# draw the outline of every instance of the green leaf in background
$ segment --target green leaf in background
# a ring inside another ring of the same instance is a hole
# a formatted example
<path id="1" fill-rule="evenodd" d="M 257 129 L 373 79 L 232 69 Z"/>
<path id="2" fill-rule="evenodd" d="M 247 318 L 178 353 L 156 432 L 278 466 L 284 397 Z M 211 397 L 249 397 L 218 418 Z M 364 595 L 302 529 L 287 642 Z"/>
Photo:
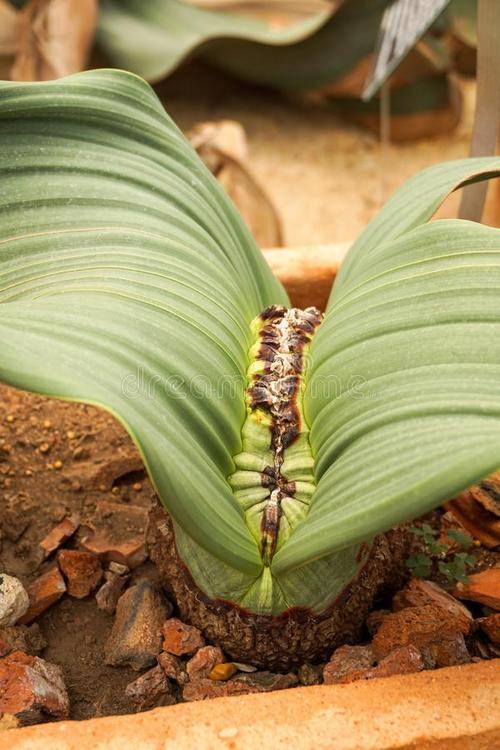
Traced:
<path id="1" fill-rule="evenodd" d="M 151 81 L 157 81 L 169 74 L 191 55 L 216 49 L 225 39 L 238 39 L 239 52 L 245 49 L 248 43 L 258 56 L 269 46 L 285 47 L 305 39 L 322 27 L 334 10 L 323 9 L 312 14 L 310 18 L 302 19 L 284 27 L 274 27 L 256 15 L 235 14 L 228 11 L 203 8 L 178 0 L 102 0 L 98 39 L 100 44 L 115 65 L 132 71 Z"/>
<path id="2" fill-rule="evenodd" d="M 332 294 L 327 313 L 311 345 L 304 402 L 317 483 L 308 512 L 294 527 L 267 567 L 228 481 L 235 469 L 234 458 L 241 450 L 252 321 L 267 305 L 289 303 L 229 200 L 166 114 L 149 87 L 133 75 L 118 71 L 94 71 L 47 84 L 0 84 L 0 379 L 14 386 L 49 395 L 101 405 L 121 420 L 136 442 L 158 494 L 173 519 L 177 549 L 198 586 L 210 599 L 227 599 L 259 614 L 278 614 L 291 607 L 308 607 L 322 613 L 357 575 L 365 561 L 359 545 L 402 520 L 421 514 L 496 469 L 500 462 L 500 230 L 468 222 L 428 221 L 449 192 L 459 185 L 500 174 L 500 158 L 466 160 L 435 166 L 409 181 L 370 224 L 350 251 Z"/>

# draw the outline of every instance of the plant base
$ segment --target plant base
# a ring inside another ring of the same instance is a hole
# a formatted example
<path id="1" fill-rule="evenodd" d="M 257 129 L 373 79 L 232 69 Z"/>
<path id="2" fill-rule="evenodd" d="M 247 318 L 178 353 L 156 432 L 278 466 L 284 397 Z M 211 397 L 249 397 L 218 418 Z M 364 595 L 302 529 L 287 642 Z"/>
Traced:
<path id="1" fill-rule="evenodd" d="M 366 617 L 376 596 L 386 590 L 399 587 L 405 575 L 403 562 L 409 553 L 410 535 L 403 527 L 377 537 L 373 545 L 370 557 L 358 576 L 327 610 L 319 614 L 304 609 L 294 608 L 276 617 L 255 615 L 230 602 L 209 600 L 196 585 L 189 572 L 177 553 L 172 523 L 166 511 L 157 504 L 150 510 L 148 533 L 149 554 L 159 570 L 160 581 L 176 601 L 182 618 L 201 629 L 208 640 L 222 647 L 229 656 L 236 661 L 282 671 L 305 662 L 315 662 L 327 659 L 334 648 L 344 643 L 352 643 L 358 640 Z"/>

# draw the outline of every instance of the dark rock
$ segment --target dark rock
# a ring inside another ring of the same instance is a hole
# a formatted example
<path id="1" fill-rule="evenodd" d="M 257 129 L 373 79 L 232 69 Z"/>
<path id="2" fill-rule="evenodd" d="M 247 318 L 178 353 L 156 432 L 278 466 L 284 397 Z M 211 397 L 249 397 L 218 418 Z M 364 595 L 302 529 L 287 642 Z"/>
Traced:
<path id="1" fill-rule="evenodd" d="M 335 650 L 330 660 L 325 666 L 323 670 L 323 677 L 325 684 L 334 684 L 340 682 L 348 682 L 360 678 L 364 673 L 375 665 L 375 658 L 372 650 L 370 646 L 359 646 L 344 645 Z"/>
<path id="2" fill-rule="evenodd" d="M 184 662 L 179 658 L 172 654 L 163 651 L 158 657 L 158 662 L 161 667 L 167 676 L 181 686 L 185 685 L 189 680 Z"/>
<path id="3" fill-rule="evenodd" d="M 426 646 L 422 646 L 421 651 L 426 664 L 426 668 L 439 667 L 446 667 L 469 663 L 471 659 L 462 633 L 457 632 L 443 633 L 438 633 Z"/>
<path id="4" fill-rule="evenodd" d="M 320 684 L 322 681 L 322 667 L 308 664 L 308 663 L 301 665 L 298 671 L 298 678 L 300 683 L 305 686 L 310 686 Z"/>
<path id="5" fill-rule="evenodd" d="M 145 711 L 153 708 L 157 706 L 163 706 L 172 704 L 176 702 L 171 689 L 170 683 L 163 670 L 160 666 L 156 666 L 145 673 L 132 682 L 128 684 L 125 690 L 125 694 L 130 700 L 136 711 Z"/>
<path id="6" fill-rule="evenodd" d="M 423 656 L 415 646 L 410 645 L 398 648 L 379 662 L 377 666 L 368 671 L 363 679 L 369 679 L 383 677 L 387 677 L 400 674 L 407 674 L 422 671 L 425 667 L 425 662 Z"/>
<path id="7" fill-rule="evenodd" d="M 282 674 L 265 671 L 260 672 L 258 671 L 253 673 L 240 675 L 234 678 L 234 682 L 238 682 L 242 683 L 252 690 L 250 692 L 269 692 L 293 687 L 298 684 L 298 677 L 292 673 Z"/>
<path id="8" fill-rule="evenodd" d="M 479 624 L 481 629 L 487 636 L 491 642 L 497 645 L 500 645 L 500 613 L 495 613 L 479 620 Z"/>
<path id="9" fill-rule="evenodd" d="M 162 629 L 165 619 L 168 615 L 169 609 L 158 588 L 148 580 L 142 580 L 124 593 L 120 598 L 117 605 L 115 621 L 110 634 L 104 648 L 106 664 L 117 666 L 129 665 L 137 671 L 154 665 L 157 657 L 161 650 L 162 634 Z"/>
<path id="10" fill-rule="evenodd" d="M 425 662 L 419 650 L 413 646 L 409 645 L 398 648 L 376 664 L 371 647 L 357 646 L 345 646 L 338 649 L 333 655 L 331 660 L 325 667 L 323 673 L 325 684 L 344 684 L 359 680 L 364 680 L 422 671 L 425 667 Z"/>
<path id="11" fill-rule="evenodd" d="M 183 698 L 187 701 L 205 700 L 211 698 L 246 694 L 267 692 L 289 688 L 294 686 L 299 682 L 295 674 L 277 674 L 269 672 L 256 672 L 251 674 L 240 675 L 225 682 L 206 679 L 199 680 L 195 682 L 190 682 L 183 688 Z"/>

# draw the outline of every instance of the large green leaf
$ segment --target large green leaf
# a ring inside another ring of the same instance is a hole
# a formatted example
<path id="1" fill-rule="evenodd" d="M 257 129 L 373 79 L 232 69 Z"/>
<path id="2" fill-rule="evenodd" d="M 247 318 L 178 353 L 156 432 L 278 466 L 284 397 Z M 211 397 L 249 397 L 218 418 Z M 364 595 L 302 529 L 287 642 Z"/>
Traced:
<path id="1" fill-rule="evenodd" d="M 0 84 L 0 172 L 0 300 L 2 304 L 0 376 L 4 381 L 35 391 L 104 405 L 127 425 L 139 447 L 161 497 L 169 496 L 169 511 L 194 539 L 235 569 L 256 574 L 261 566 L 257 548 L 251 539 L 226 480 L 240 442 L 250 320 L 267 304 L 287 299 L 224 193 L 168 117 L 148 86 L 131 74 L 104 71 L 83 74 L 46 84 Z M 234 396 L 224 399 L 223 388 Z"/>
<path id="2" fill-rule="evenodd" d="M 310 375 L 305 403 L 315 461 L 317 488 L 309 513 L 274 559 L 273 569 L 277 576 L 331 550 L 349 546 L 433 507 L 500 466 L 500 230 L 469 222 L 443 221 L 427 223 L 448 193 L 460 185 L 500 174 L 500 158 L 460 160 L 425 170 L 404 185 L 365 230 L 349 252 L 333 290 L 325 320 L 313 342 Z"/>
<path id="3" fill-rule="evenodd" d="M 256 16 L 202 8 L 177 0 L 102 0 L 98 38 L 100 43 L 115 65 L 129 69 L 152 81 L 165 77 L 189 56 L 200 55 L 221 67 L 251 81 L 287 89 L 305 90 L 326 85 L 348 72 L 362 59 L 373 51 L 382 14 L 390 0 L 357 0 L 344 3 L 332 3 L 331 10 L 316 12 L 308 18 L 284 27 L 272 26 Z"/>

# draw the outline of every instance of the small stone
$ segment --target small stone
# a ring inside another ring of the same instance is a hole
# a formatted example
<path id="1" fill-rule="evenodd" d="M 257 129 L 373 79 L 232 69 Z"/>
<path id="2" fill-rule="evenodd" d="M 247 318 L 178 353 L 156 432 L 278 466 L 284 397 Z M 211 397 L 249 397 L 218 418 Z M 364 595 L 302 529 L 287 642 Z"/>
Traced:
<path id="1" fill-rule="evenodd" d="M 29 627 L 25 625 L 19 625 L 2 628 L 0 628 L 0 657 L 4 657 L 14 651 L 21 651 L 33 655 L 37 655 L 46 647 L 47 643 L 40 630 L 38 624 L 34 624 Z"/>
<path id="2" fill-rule="evenodd" d="M 4 574 L 0 574 L 0 627 L 8 627 L 16 624 L 26 612 L 29 607 L 29 595 L 20 580 L 14 577 Z"/>
<path id="3" fill-rule="evenodd" d="M 265 671 L 259 672 L 260 671 L 250 674 L 238 675 L 233 682 L 240 682 L 252 690 L 248 692 L 268 692 L 290 688 L 298 685 L 298 677 L 292 673 L 282 674 Z"/>
<path id="4" fill-rule="evenodd" d="M 409 645 L 397 649 L 380 661 L 378 665 L 367 672 L 363 679 L 368 679 L 393 676 L 394 675 L 415 673 L 421 671 L 425 668 L 425 662 L 419 650 L 413 646 Z"/>
<path id="5" fill-rule="evenodd" d="M 390 614 L 390 610 L 381 609 L 372 611 L 367 617 L 366 622 L 366 626 L 369 633 L 372 638 L 380 626 L 384 618 L 389 614 Z"/>
<path id="6" fill-rule="evenodd" d="M 117 605 L 115 621 L 104 648 L 106 664 L 117 666 L 129 665 L 137 671 L 153 666 L 156 662 L 156 658 L 161 651 L 162 635 L 162 627 L 170 609 L 157 587 L 148 580 L 143 580 L 127 590 L 120 598 Z"/>
<path id="7" fill-rule="evenodd" d="M 27 588 L 30 602 L 30 606 L 27 612 L 19 621 L 23 624 L 29 624 L 47 609 L 61 598 L 66 591 L 66 585 L 58 567 L 53 567 L 47 571 L 32 582 Z"/>
<path id="8" fill-rule="evenodd" d="M 426 605 L 417 607 L 410 607 L 387 615 L 383 620 L 373 639 L 372 646 L 377 659 L 382 659 L 397 648 L 402 646 L 413 645 L 420 650 L 445 634 L 454 634 L 461 631 L 458 629 L 462 626 L 466 634 L 471 626 L 464 621 L 451 618 L 443 608 L 433 605 Z"/>
<path id="9" fill-rule="evenodd" d="M 128 574 L 118 574 L 112 570 L 111 565 L 119 565 L 116 563 L 111 563 L 108 571 L 105 572 L 105 582 L 97 592 L 95 596 L 98 608 L 111 614 L 115 612 L 117 604 L 123 589 L 126 585 L 130 577 Z M 124 566 L 118 566 L 127 571 L 129 570 Z"/>
<path id="10" fill-rule="evenodd" d="M 244 684 L 233 679 L 228 681 L 215 681 L 208 679 L 203 679 L 195 682 L 188 682 L 183 689 L 182 696 L 185 701 L 196 701 L 229 696 L 242 695 L 258 691 L 251 689 Z"/>
<path id="11" fill-rule="evenodd" d="M 184 623 L 180 620 L 176 618 L 170 618 L 164 623 L 163 630 L 164 641 L 163 642 L 163 650 L 178 656 L 189 655 L 201 648 L 205 645 L 205 641 L 199 630 L 193 626 Z"/>
<path id="12" fill-rule="evenodd" d="M 156 666 L 145 673 L 132 682 L 128 684 L 125 690 L 125 694 L 130 700 L 134 707 L 138 711 L 145 711 L 158 706 L 163 706 L 172 704 L 176 702 L 168 679 L 160 666 Z"/>
<path id="13" fill-rule="evenodd" d="M 81 546 L 87 551 L 99 557 L 105 562 L 116 562 L 133 569 L 142 563 L 147 559 L 146 541 L 147 509 L 137 506 L 103 502 L 99 502 L 99 507 L 89 520 L 90 533 L 81 540 Z"/>
<path id="14" fill-rule="evenodd" d="M 58 562 L 67 582 L 67 590 L 69 595 L 79 599 L 87 597 L 96 588 L 102 577 L 103 572 L 99 559 L 90 553 L 77 550 L 60 550 L 58 554 Z"/>
<path id="15" fill-rule="evenodd" d="M 72 517 L 66 517 L 46 535 L 39 545 L 43 552 L 44 560 L 48 557 L 62 545 L 71 538 L 78 528 L 79 522 L 76 516 Z"/>
<path id="16" fill-rule="evenodd" d="M 399 611 L 405 608 L 432 605 L 440 608 L 453 620 L 457 623 L 457 629 L 464 634 L 469 634 L 473 621 L 472 613 L 460 602 L 435 583 L 429 581 L 413 578 L 407 586 L 396 594 L 393 600 L 393 611 Z"/>
<path id="17" fill-rule="evenodd" d="M 373 653 L 369 646 L 344 646 L 337 649 L 334 653 L 331 660 L 325 667 L 323 673 L 325 684 L 347 684 L 361 679 L 366 680 L 421 671 L 425 668 L 424 660 L 418 649 L 411 645 L 398 648 L 386 657 L 376 664 Z"/>
<path id="18" fill-rule="evenodd" d="M 235 664 L 230 662 L 226 662 L 215 665 L 208 675 L 210 680 L 219 681 L 225 681 L 229 679 L 236 674 L 238 670 Z"/>
<path id="19" fill-rule="evenodd" d="M 185 685 L 189 680 L 184 663 L 180 658 L 166 652 L 162 652 L 158 657 L 158 662 L 161 667 L 167 676 L 181 686 Z"/>
<path id="20" fill-rule="evenodd" d="M 216 665 L 221 665 L 224 660 L 224 655 L 221 649 L 215 646 L 204 646 L 197 651 L 191 659 L 186 663 L 186 670 L 190 680 L 193 681 L 208 677 Z"/>
<path id="21" fill-rule="evenodd" d="M 463 634 L 458 632 L 446 632 L 438 634 L 431 640 L 427 646 L 421 646 L 421 652 L 425 660 L 427 668 L 456 666 L 457 665 L 469 663 L 471 658 L 467 648 Z"/>
<path id="22" fill-rule="evenodd" d="M 254 666 L 249 664 L 236 662 L 233 662 L 234 666 L 236 667 L 238 671 L 246 673 L 252 673 L 256 671 L 257 671 L 257 667 Z"/>
<path id="23" fill-rule="evenodd" d="M 325 666 L 323 670 L 323 678 L 325 684 L 335 684 L 341 682 L 349 682 L 360 678 L 364 673 L 375 665 L 375 658 L 372 650 L 370 646 L 356 646 L 346 645 L 338 648 L 334 651 L 330 660 Z"/>
<path id="24" fill-rule="evenodd" d="M 459 598 L 480 603 L 485 605 L 495 610 L 500 611 L 500 567 L 494 567 L 469 576 L 468 584 L 459 582 L 452 593 Z"/>
<path id="25" fill-rule="evenodd" d="M 67 718 L 69 711 L 69 700 L 62 676 L 62 670 L 57 666 L 49 663 L 35 656 L 31 656 L 18 651 L 0 660 L 0 713 L 12 714 L 24 725 L 36 723 L 43 720 L 47 715 L 58 719 Z"/>
<path id="26" fill-rule="evenodd" d="M 129 568 L 125 565 L 114 561 L 111 561 L 109 565 L 109 570 L 110 572 L 119 576 L 127 576 L 130 572 Z"/>
<path id="27" fill-rule="evenodd" d="M 500 613 L 495 613 L 479 620 L 478 621 L 481 629 L 487 636 L 491 642 L 497 645 L 500 645 Z"/>
<path id="28" fill-rule="evenodd" d="M 298 675 L 299 681 L 302 685 L 306 686 L 319 685 L 322 681 L 322 671 L 321 667 L 305 663 L 300 666 L 298 671 Z"/>
<path id="29" fill-rule="evenodd" d="M 190 682 L 183 688 L 183 698 L 187 701 L 195 701 L 221 697 L 267 692 L 293 687 L 297 684 L 298 680 L 295 674 L 276 674 L 268 672 L 256 672 L 252 674 L 240 675 L 225 682 L 206 679 L 199 680 L 195 682 Z"/>

